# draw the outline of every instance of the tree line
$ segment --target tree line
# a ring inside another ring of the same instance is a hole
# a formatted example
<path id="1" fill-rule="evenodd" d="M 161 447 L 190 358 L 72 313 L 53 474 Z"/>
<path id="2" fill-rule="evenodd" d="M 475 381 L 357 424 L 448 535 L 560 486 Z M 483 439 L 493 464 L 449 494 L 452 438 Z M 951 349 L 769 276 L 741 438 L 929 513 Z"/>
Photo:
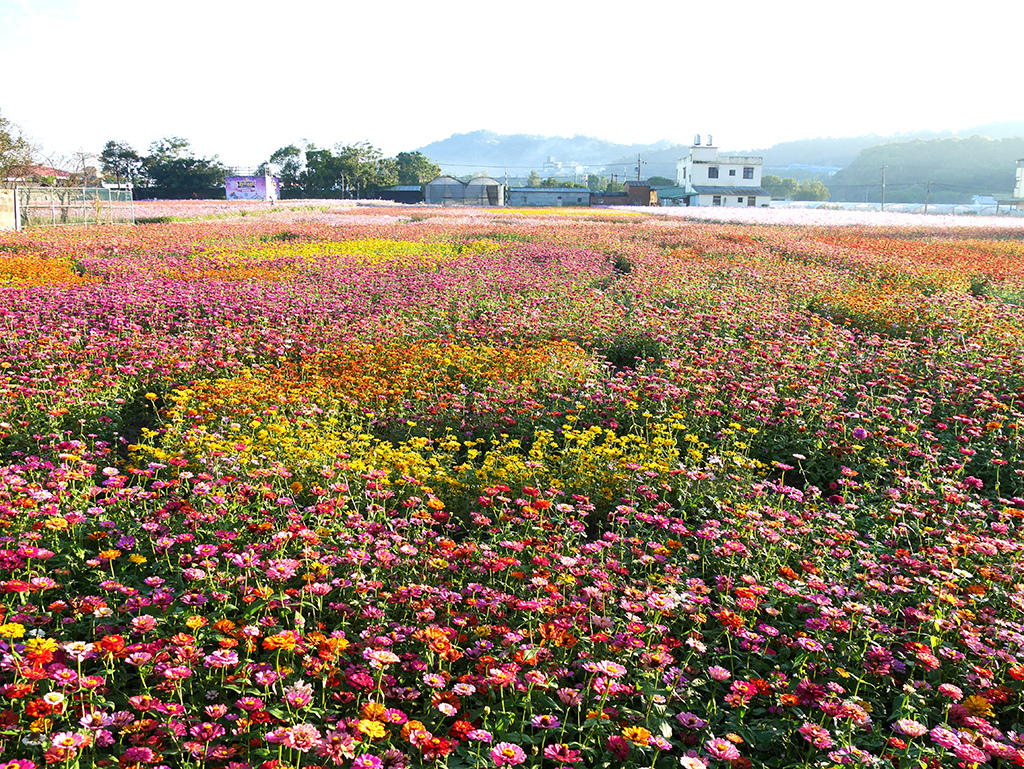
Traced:
<path id="1" fill-rule="evenodd" d="M 769 174 L 762 177 L 762 187 L 774 198 L 786 198 L 797 201 L 824 201 L 829 199 L 831 193 L 824 183 L 818 180 L 806 180 L 799 182 L 791 177 L 781 177 Z"/>
<path id="2" fill-rule="evenodd" d="M 367 141 L 321 149 L 309 142 L 301 146 L 293 144 L 278 149 L 256 171 L 257 175 L 268 172 L 280 178 L 282 198 L 347 198 L 372 197 L 382 190 L 397 184 L 419 185 L 440 175 L 440 167 L 418 152 L 402 152 L 390 159 Z M 216 157 L 201 157 L 194 152 L 189 141 L 180 137 L 167 137 L 152 143 L 148 154 L 140 154 L 127 142 L 109 140 L 99 156 L 103 173 L 120 183 L 131 183 L 137 196 L 171 199 L 223 197 L 225 176 L 228 170 Z"/>

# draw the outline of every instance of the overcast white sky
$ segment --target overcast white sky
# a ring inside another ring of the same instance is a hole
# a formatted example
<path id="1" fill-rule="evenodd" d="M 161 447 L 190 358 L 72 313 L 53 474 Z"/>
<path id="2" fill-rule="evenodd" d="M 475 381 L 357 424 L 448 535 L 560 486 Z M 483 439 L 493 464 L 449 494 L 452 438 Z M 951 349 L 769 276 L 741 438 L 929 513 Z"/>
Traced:
<path id="1" fill-rule="evenodd" d="M 961 3 L 894 0 L 793 0 L 712 2 L 708 0 L 636 0 L 390 1 L 235 0 L 0 0 L 0 114 L 16 123 L 48 153 L 99 152 L 109 139 L 126 140 L 142 153 L 161 136 L 189 138 L 196 152 L 235 165 L 256 165 L 281 146 L 307 140 L 323 146 L 367 140 L 389 155 L 474 130 L 568 136 L 582 134 L 620 142 L 690 141 L 694 133 L 711 134 L 724 150 L 751 149 L 798 138 L 966 128 L 980 123 L 1024 118 L 1020 89 L 1023 9 L 1018 0 Z"/>

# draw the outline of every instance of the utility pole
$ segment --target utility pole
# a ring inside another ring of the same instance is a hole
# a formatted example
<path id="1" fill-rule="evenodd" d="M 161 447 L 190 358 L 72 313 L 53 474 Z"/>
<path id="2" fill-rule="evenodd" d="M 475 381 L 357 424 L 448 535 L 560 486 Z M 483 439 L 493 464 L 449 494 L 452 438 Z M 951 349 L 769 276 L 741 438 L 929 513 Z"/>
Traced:
<path id="1" fill-rule="evenodd" d="M 641 169 L 642 163 L 641 156 L 642 155 L 638 154 L 636 171 L 637 169 L 637 182 L 640 183 L 641 181 Z"/>
<path id="2" fill-rule="evenodd" d="M 887 165 L 883 165 L 881 168 L 882 173 L 881 190 L 881 204 L 880 211 L 884 211 L 885 200 L 886 180 L 886 173 Z"/>
<path id="3" fill-rule="evenodd" d="M 930 200 L 930 195 L 931 181 L 927 181 L 926 198 L 924 209 L 924 214 L 928 214 L 928 208 Z"/>

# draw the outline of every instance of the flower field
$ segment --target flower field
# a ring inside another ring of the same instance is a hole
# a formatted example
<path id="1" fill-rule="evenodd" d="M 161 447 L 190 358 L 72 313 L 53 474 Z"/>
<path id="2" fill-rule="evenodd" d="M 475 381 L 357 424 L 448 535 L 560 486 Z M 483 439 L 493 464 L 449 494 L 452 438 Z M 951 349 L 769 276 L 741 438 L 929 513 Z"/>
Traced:
<path id="1" fill-rule="evenodd" d="M 321 203 L 231 210 L 214 204 L 141 204 L 137 215 L 164 224 L 0 234 L 0 766 L 253 768 L 558 767 L 956 767 L 1024 765 L 1024 223 L 886 218 L 773 222 L 767 210 L 730 222 L 630 210 L 532 211 L 343 206 Z"/>

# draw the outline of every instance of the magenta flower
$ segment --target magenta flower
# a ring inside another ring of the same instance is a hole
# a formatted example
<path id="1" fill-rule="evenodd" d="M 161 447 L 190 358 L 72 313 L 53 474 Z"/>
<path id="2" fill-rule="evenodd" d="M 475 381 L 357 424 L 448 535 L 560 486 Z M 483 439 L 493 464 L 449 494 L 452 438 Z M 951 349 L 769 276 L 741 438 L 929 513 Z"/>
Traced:
<path id="1" fill-rule="evenodd" d="M 827 729 L 811 722 L 806 722 L 797 730 L 806 740 L 818 749 L 826 750 L 832 747 L 832 741 L 831 736 Z"/>
<path id="2" fill-rule="evenodd" d="M 548 729 L 555 729 L 559 727 L 561 723 L 558 717 L 553 715 L 535 715 L 532 719 L 531 723 L 535 728 Z"/>
<path id="3" fill-rule="evenodd" d="M 571 749 L 565 744 L 555 744 L 549 745 L 544 749 L 543 754 L 545 758 L 561 763 L 575 763 L 582 760 L 581 752 L 576 750 Z"/>

